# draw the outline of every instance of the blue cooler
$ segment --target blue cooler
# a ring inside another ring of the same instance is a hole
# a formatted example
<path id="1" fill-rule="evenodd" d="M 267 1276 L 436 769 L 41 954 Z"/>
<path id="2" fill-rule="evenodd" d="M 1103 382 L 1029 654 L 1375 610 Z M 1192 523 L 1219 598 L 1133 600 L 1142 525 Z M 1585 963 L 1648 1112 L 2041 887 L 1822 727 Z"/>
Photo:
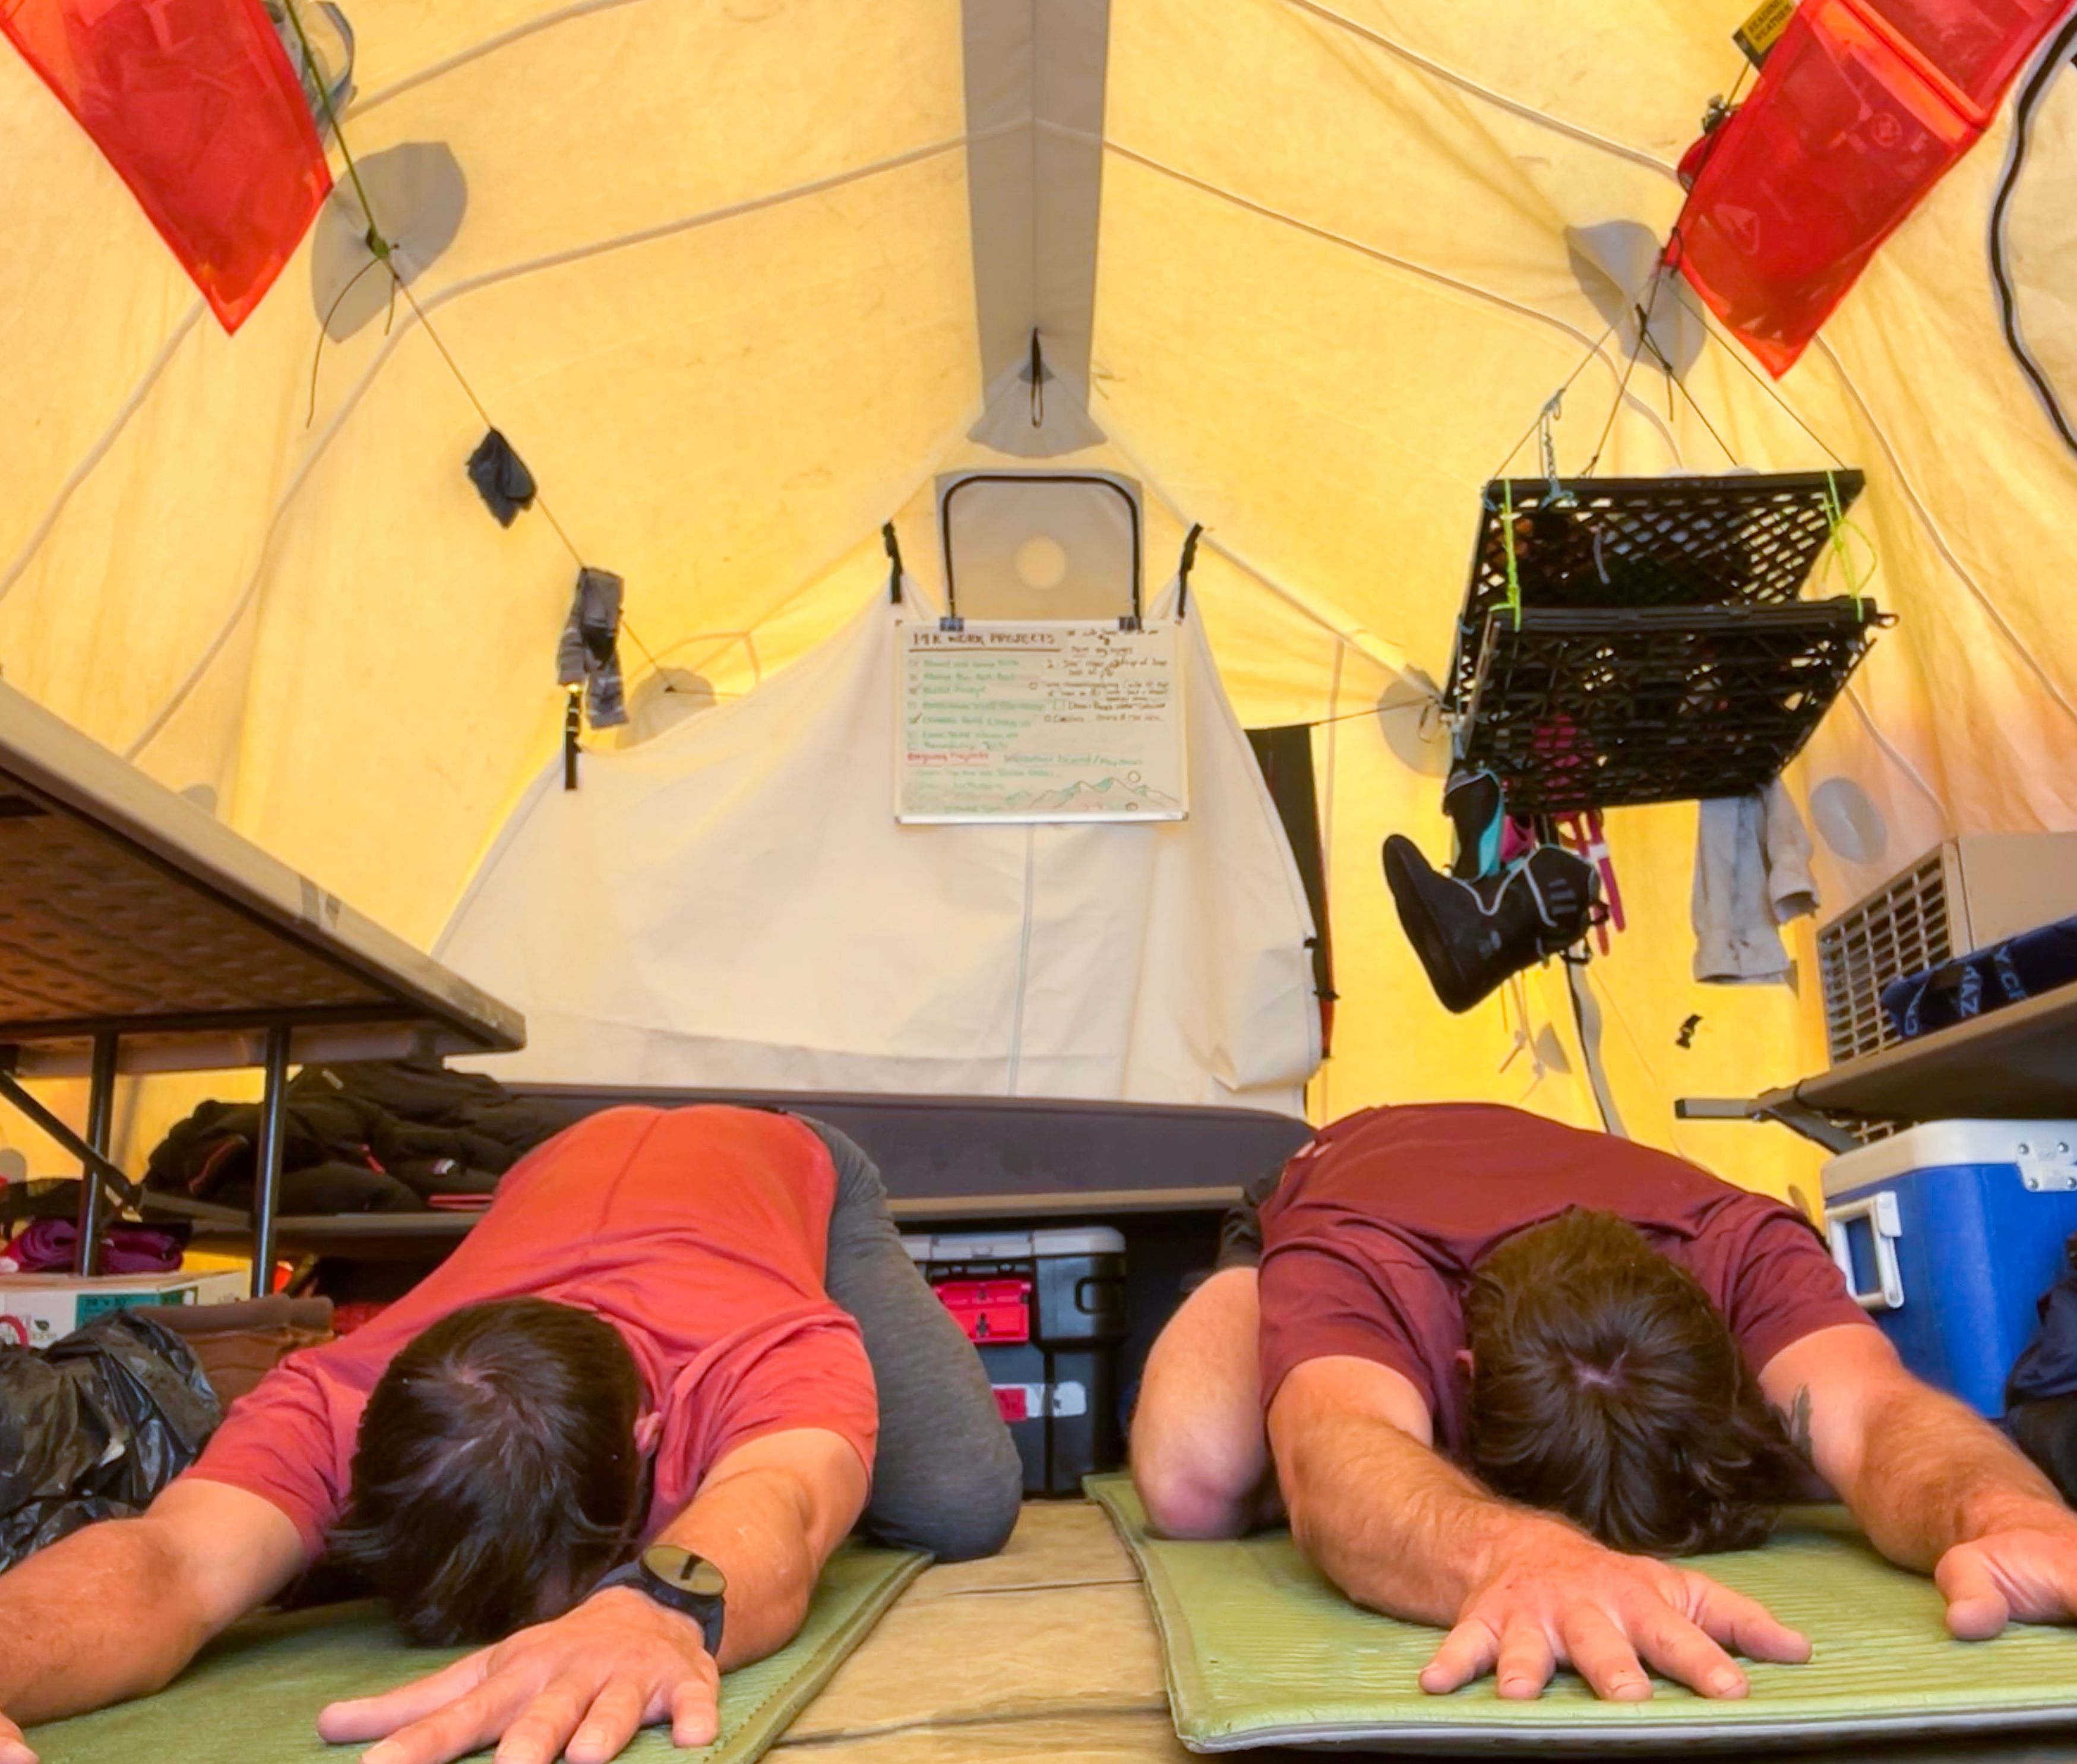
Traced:
<path id="1" fill-rule="evenodd" d="M 2037 1323 L 2037 1303 L 2064 1267 L 2064 1240 L 2077 1229 L 2077 1121 L 1954 1121 L 1923 1124 L 1829 1160 L 1823 1173 L 1827 1236 L 1854 1296 L 1889 1336 L 1909 1370 L 1993 1418 L 2004 1412 L 2004 1380 Z"/>

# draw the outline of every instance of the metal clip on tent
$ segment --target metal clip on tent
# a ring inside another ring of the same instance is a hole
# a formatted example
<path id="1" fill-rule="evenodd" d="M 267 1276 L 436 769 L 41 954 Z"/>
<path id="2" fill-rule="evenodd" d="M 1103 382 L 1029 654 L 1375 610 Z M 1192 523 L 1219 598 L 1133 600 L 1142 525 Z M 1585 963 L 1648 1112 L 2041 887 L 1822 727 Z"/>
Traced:
<path id="1" fill-rule="evenodd" d="M 1180 623 L 1187 614 L 1190 574 L 1194 566 L 1198 542 L 1205 530 L 1201 522 L 1193 524 L 1185 537 L 1178 568 L 1178 593 L 1176 616 Z"/>
<path id="2" fill-rule="evenodd" d="M 903 601 L 902 585 L 903 564 L 896 530 L 893 520 L 883 523 L 882 534 L 884 547 L 890 563 L 889 591 L 890 603 L 899 606 Z"/>

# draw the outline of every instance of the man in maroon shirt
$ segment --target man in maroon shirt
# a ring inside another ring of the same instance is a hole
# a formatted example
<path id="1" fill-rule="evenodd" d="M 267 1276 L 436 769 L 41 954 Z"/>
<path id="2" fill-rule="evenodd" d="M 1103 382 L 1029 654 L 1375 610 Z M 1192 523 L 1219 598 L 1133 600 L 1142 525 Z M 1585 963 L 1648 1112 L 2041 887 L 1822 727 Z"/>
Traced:
<path id="1" fill-rule="evenodd" d="M 1133 1474 L 1152 1524 L 1175 1537 L 1231 1537 L 1286 1509 L 1299 1547 L 1354 1600 L 1450 1631 L 1420 1682 L 1440 1694 L 1493 1671 L 1502 1697 L 1534 1697 L 1563 1662 L 1609 1699 L 1649 1697 L 1648 1665 L 1712 1696 L 1742 1696 L 1747 1682 L 1728 1650 L 1783 1662 L 1806 1659 L 1809 1644 L 1754 1602 L 1661 1558 L 1756 1543 L 1775 1504 L 1820 1478 L 1891 1560 L 1935 1576 L 1956 1637 L 1993 1637 L 2011 1620 L 2060 1621 L 2077 1615 L 2077 1521 L 2036 1469 L 1970 1410 L 1915 1380 L 1850 1298 L 1829 1254 L 1801 1215 L 1659 1151 L 1497 1106 L 1446 1105 L 1371 1109 L 1321 1130 L 1260 1201 L 1259 1234 L 1230 1224 L 1217 1270 L 1184 1304 L 1151 1353 L 1132 1432 Z"/>

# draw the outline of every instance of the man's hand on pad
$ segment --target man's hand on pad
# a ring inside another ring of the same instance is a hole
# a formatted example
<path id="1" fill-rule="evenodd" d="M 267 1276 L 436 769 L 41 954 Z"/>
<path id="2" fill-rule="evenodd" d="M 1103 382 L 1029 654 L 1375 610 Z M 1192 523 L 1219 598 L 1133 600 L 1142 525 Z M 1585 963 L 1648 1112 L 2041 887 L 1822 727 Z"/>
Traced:
<path id="1" fill-rule="evenodd" d="M 2077 1620 L 2077 1519 L 2050 1511 L 2038 1526 L 2001 1529 L 1950 1548 L 1941 1557 L 1935 1571 L 1935 1583 L 1946 1600 L 1947 1628 L 1958 1640 L 1978 1641 L 1996 1637 L 2009 1621 L 2065 1623 Z"/>
<path id="2" fill-rule="evenodd" d="M 495 1744 L 497 1764 L 608 1764 L 644 1725 L 668 1721 L 679 1748 L 704 1746 L 717 1737 L 718 1675 L 696 1623 L 626 1587 L 600 1592 L 562 1618 L 518 1633 L 437 1673 L 379 1696 L 331 1704 L 318 1715 L 318 1734 L 330 1743 L 380 1741 L 363 1755 L 368 1764 L 442 1764 Z"/>
<path id="3" fill-rule="evenodd" d="M 0 1764 L 37 1764 L 36 1754 L 25 1741 L 20 1729 L 3 1716 L 0 1716 Z"/>
<path id="4" fill-rule="evenodd" d="M 1726 1650 L 1734 1648 L 1753 1659 L 1799 1664 L 1810 1657 L 1806 1638 L 1779 1623 L 1761 1604 L 1696 1573 L 1647 1558 L 1621 1555 L 1563 1526 L 1553 1525 L 1538 1538 L 1534 1553 L 1517 1553 L 1471 1590 L 1445 1641 L 1419 1679 L 1424 1691 L 1445 1695 L 1492 1671 L 1502 1699 L 1532 1699 L 1541 1694 L 1558 1665 L 1570 1665 L 1604 1700 L 1642 1700 L 1653 1695 L 1649 1667 L 1713 1698 L 1742 1698 L 1748 1688 L 1746 1675 Z"/>

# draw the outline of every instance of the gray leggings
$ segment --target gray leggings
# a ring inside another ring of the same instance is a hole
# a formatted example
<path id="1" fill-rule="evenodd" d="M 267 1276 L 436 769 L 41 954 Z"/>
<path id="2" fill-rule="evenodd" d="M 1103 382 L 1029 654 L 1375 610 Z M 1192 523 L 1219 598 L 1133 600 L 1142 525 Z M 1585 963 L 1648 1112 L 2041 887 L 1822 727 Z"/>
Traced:
<path id="1" fill-rule="evenodd" d="M 955 1561 L 993 1554 L 1007 1541 L 1018 1515 L 1023 1484 L 1020 1457 L 997 1406 L 978 1354 L 923 1279 L 899 1240 L 878 1171 L 855 1142 L 825 1123 L 801 1117 L 828 1145 L 839 1178 L 829 1232 L 826 1283 L 830 1298 L 858 1322 L 877 1386 L 880 1431 L 872 1495 L 861 1524 L 869 1534 L 887 1544 L 930 1552 L 941 1560 Z"/>

